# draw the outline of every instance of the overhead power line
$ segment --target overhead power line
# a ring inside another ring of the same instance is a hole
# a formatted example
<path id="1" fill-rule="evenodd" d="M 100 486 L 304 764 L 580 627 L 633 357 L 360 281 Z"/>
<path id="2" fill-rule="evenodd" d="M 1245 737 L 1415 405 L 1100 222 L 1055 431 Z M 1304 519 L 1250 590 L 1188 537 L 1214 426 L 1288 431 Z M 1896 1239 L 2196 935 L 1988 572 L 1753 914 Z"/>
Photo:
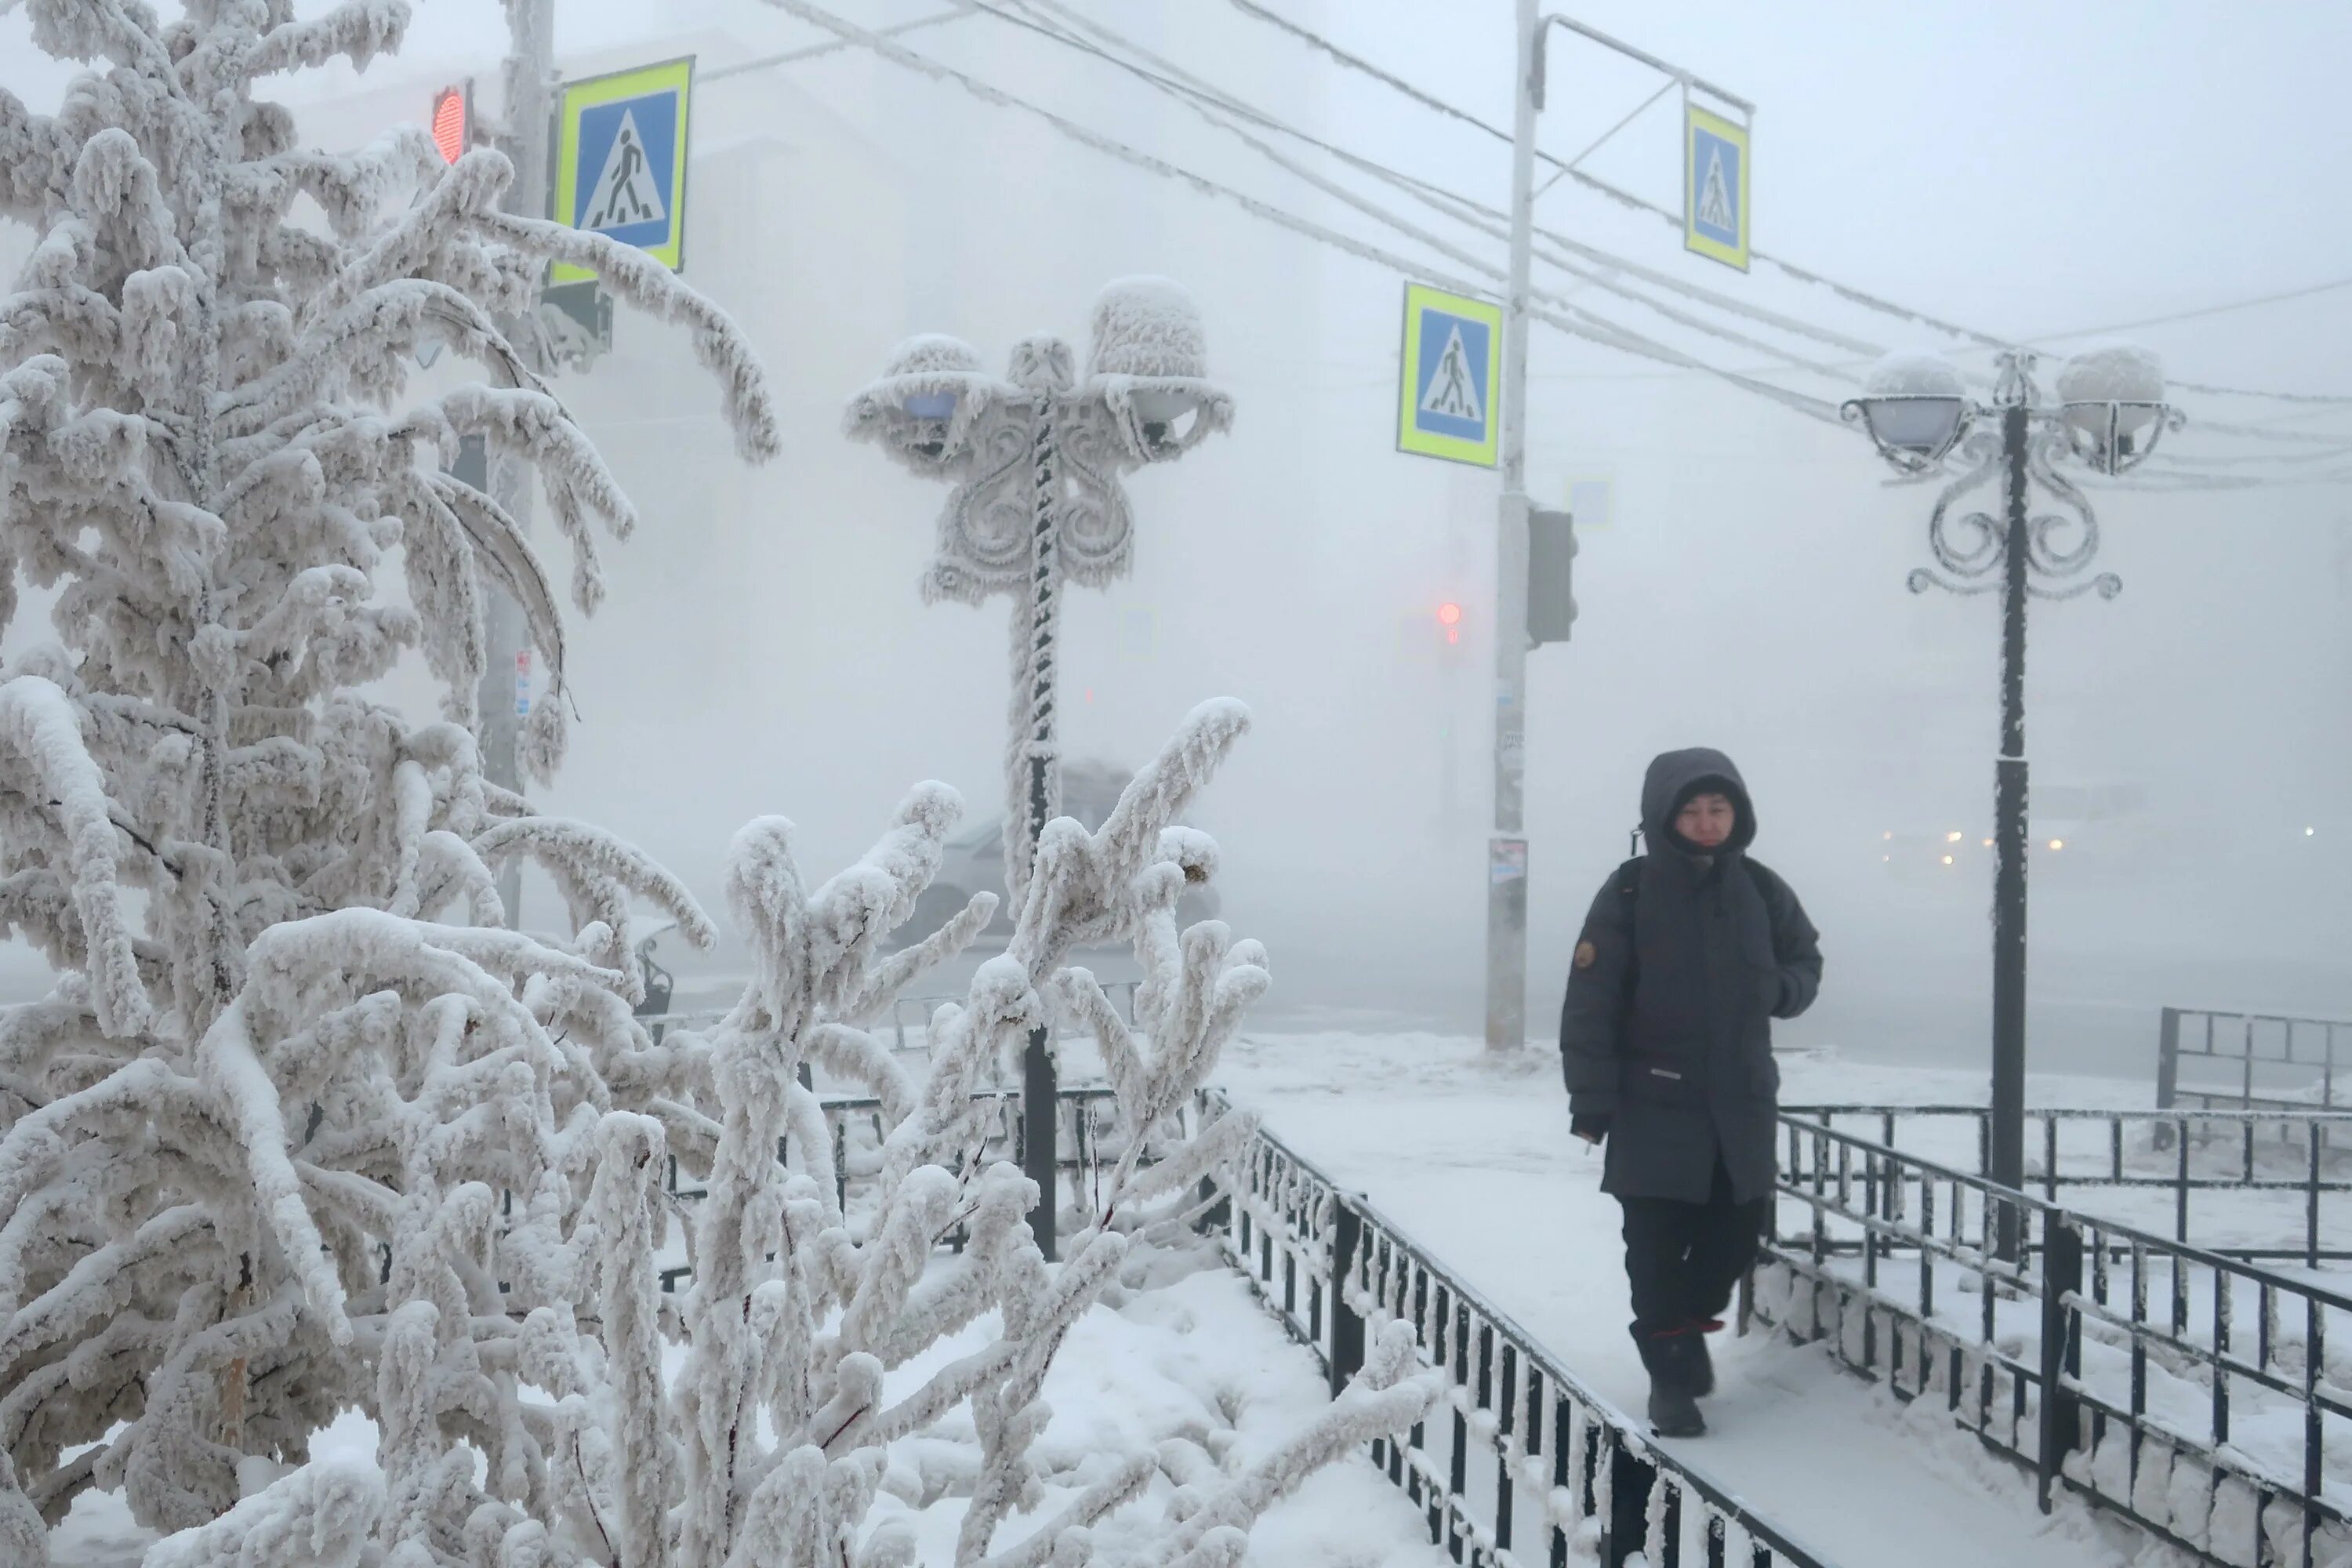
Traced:
<path id="1" fill-rule="evenodd" d="M 1318 33 L 1252 0 L 1229 0 L 1239 11 L 1287 34 L 1350 69 L 1365 75 L 1433 110 L 1472 127 L 1504 143 L 1512 142 L 1512 133 L 1398 77 Z M 1788 276 L 1831 290 L 1864 308 L 1963 338 L 1989 348 L 2011 348 L 2011 342 L 1905 306 L 1826 277 L 1766 251 L 1750 247 L 1750 257 L 1769 263 Z M 1651 214 L 1681 230 L 1683 216 L 1591 174 L 1538 148 L 1536 156 L 1568 178 L 1630 209 Z"/>
<path id="2" fill-rule="evenodd" d="M 1494 299 L 1496 289 L 1442 273 L 1265 202 L 1085 127 L 971 75 L 892 43 L 883 32 L 866 29 L 804 0 L 769 0 L 779 7 L 905 68 L 954 83 L 981 100 L 1038 117 L 1059 132 L 1103 154 L 1236 204 L 1250 215 L 1392 270 L 1474 296 Z M 1347 200 L 1359 210 L 1490 278 L 1500 278 L 1500 268 L 1300 168 L 1222 118 L 1223 110 L 1316 146 L 1467 223 L 1465 212 L 1499 217 L 1433 186 L 1298 132 L 1194 77 L 1181 83 L 1134 66 L 1055 28 L 1007 14 L 986 0 L 962 2 L 1063 44 L 1079 47 L 1181 99 L 1282 166 Z M 1664 364 L 1713 376 L 1824 422 L 1836 421 L 1836 405 L 1703 360 L 1549 292 L 1530 316 L 1561 331 Z M 1712 323 L 1692 318 L 1553 256 L 1549 263 L 1690 327 L 1761 350 L 1799 367 L 1831 375 L 1844 368 L 1815 365 Z M 1632 271 L 1750 315 L 1751 309 L 1553 234 L 1561 247 L 1591 255 L 1602 268 Z M 2341 437 L 2199 422 L 2205 428 L 2284 441 L 2333 442 Z M 2234 488 L 2267 481 L 2254 476 L 2165 475 L 2173 486 Z M 1039 0 L 1076 23 L 1157 60 L 1108 29 L 1094 26 L 1052 0 Z M 1787 317 L 1773 322 L 1806 335 L 1822 336 L 1826 331 Z M 2305 472 L 2285 482 L 2336 481 L 2341 476 Z M 1471 226 L 1498 232 L 1482 222 Z"/>
<path id="3" fill-rule="evenodd" d="M 1392 186 L 1446 217 L 1499 240 L 1507 238 L 1507 216 L 1497 209 L 1479 204 L 1323 140 L 1259 110 L 1058 0 L 1012 0 L 1024 9 L 1033 5 L 1157 68 L 1150 70 L 1072 35 L 1006 14 L 986 0 L 972 0 L 992 15 L 1092 56 L 1149 82 L 1286 171 L 1385 224 L 1503 279 L 1505 271 L 1491 262 L 1470 258 L 1390 212 L 1284 157 L 1234 124 L 1232 115 L 1326 153 L 1357 170 Z M 1852 366 L 1824 364 L 1667 306 L 1612 277 L 1620 272 L 1731 314 L 1853 353 L 1875 358 L 1884 348 L 1675 279 L 1553 231 L 1538 228 L 1539 237 L 1594 264 L 1598 271 L 1546 253 L 1541 259 L 1583 283 L 1649 309 L 1669 321 L 1771 356 L 1787 365 L 1845 382 Z"/>
<path id="4" fill-rule="evenodd" d="M 957 85 L 980 100 L 1034 116 L 1067 137 L 1115 159 L 1233 203 L 1257 218 L 1328 244 L 1404 276 L 1416 276 L 1465 295 L 1492 299 L 1495 291 L 1477 282 L 1436 272 L 1414 261 L 1279 207 L 1077 123 L 963 71 L 921 55 L 806 0 L 766 0 L 769 4 L 870 50 L 892 63 Z M 1531 309 L 1530 317 L 1572 335 L 1716 377 L 1824 422 L 1837 423 L 1836 405 L 1706 363 L 1685 352 L 1573 306 Z"/>
<path id="5" fill-rule="evenodd" d="M 1318 149 L 1391 186 L 1444 216 L 1499 240 L 1507 235 L 1504 214 L 1301 131 L 1076 10 L 1064 0 L 1008 0 L 1022 11 L 1048 13 L 1063 25 L 1056 26 L 1012 13 L 988 0 L 968 0 L 1000 20 L 1096 58 L 1150 84 L 1239 140 L 1273 163 L 1449 258 L 1498 279 L 1501 268 L 1285 157 L 1234 122 L 1235 118 Z M 1609 274 L 1620 271 L 1721 310 L 1871 358 L 1884 348 L 1690 284 L 1547 228 L 1537 229 L 1541 239 L 1594 263 L 1598 272 L 1538 249 L 1540 258 L 1583 282 L 1637 303 L 1682 326 L 1768 354 L 1784 365 L 1845 384 L 1861 364 L 1822 364 L 1674 308 L 1616 281 Z M 2341 437 L 2200 419 L 2200 429 L 2280 443 L 2341 445 Z M 1072 33 L 1076 28 L 1133 58 L 1124 58 Z M 1537 297 L 1565 306 L 1570 303 L 1557 294 L 1538 289 Z M 2225 391 L 2195 384 L 2178 384 L 2189 390 Z M 1608 319 L 1570 306 L 1593 320 Z"/>
<path id="6" fill-rule="evenodd" d="M 788 64 L 797 63 L 837 53 L 855 47 L 845 39 L 834 41 L 725 65 L 698 73 L 698 84 L 708 84 Z M 965 18 L 975 13 L 960 0 L 950 9 L 879 28 L 885 36 L 898 36 Z"/>
<path id="7" fill-rule="evenodd" d="M 1513 140 L 1509 132 L 1419 87 L 1313 30 L 1253 0 L 1228 0 L 1235 9 L 1424 107 L 1507 144 Z M 1828 289 L 1853 304 L 1967 340 L 1978 347 L 1995 350 L 2028 346 L 1908 307 L 1817 272 L 1760 248 L 1751 247 L 1751 256 L 1795 279 Z M 1538 158 L 1587 188 L 1630 209 L 1650 214 L 1680 229 L 1683 216 L 1584 172 L 1538 148 Z M 2175 382 L 2181 389 L 2214 395 L 2333 405 L 2352 405 L 2352 395 L 2285 393 L 2204 383 Z M 2299 292 L 2315 293 L 2352 285 L 2350 278 Z M 2091 333 L 2072 331 L 2029 341 L 2051 341 Z M 2232 309 L 2271 301 L 2267 299 L 2216 309 Z"/>
<path id="8" fill-rule="evenodd" d="M 2039 334 L 2035 342 L 2054 342 L 2184 321 L 2304 299 L 2352 287 L 2352 275 L 2321 283 L 2109 325 Z M 2352 403 L 2350 397 L 2327 400 Z"/>

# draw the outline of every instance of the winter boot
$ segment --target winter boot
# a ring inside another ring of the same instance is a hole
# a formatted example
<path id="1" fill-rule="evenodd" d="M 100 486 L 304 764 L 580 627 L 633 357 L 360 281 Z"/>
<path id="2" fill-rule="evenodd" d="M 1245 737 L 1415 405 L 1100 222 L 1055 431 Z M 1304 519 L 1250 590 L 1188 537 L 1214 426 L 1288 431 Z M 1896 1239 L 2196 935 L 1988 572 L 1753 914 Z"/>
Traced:
<path id="1" fill-rule="evenodd" d="M 1656 1436 L 1664 1438 L 1692 1438 L 1706 1435 L 1706 1426 L 1698 1405 L 1689 1394 L 1654 1376 L 1648 1402 L 1648 1415 Z"/>
<path id="2" fill-rule="evenodd" d="M 1705 1350 L 1697 1336 L 1685 1329 L 1650 1334 L 1636 1333 L 1637 1344 L 1652 1382 L 1647 1414 L 1658 1436 L 1679 1438 L 1702 1436 L 1706 1429 L 1695 1398 L 1693 1351 L 1703 1358 Z"/>
<path id="3" fill-rule="evenodd" d="M 1718 1331 L 1723 1325 L 1710 1321 L 1698 1321 L 1681 1338 L 1687 1342 L 1686 1389 L 1693 1398 L 1705 1398 L 1712 1394 L 1716 1387 L 1716 1377 L 1710 1352 L 1705 1337 L 1707 1333 Z"/>

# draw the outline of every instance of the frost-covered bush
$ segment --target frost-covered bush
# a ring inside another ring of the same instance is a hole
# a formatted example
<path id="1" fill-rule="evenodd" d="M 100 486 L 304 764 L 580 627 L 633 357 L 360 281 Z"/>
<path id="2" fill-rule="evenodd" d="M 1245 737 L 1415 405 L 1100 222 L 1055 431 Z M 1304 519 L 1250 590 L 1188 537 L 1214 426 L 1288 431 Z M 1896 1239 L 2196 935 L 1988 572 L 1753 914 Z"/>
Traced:
<path id="1" fill-rule="evenodd" d="M 649 903 L 705 945 L 716 930 L 679 883 L 609 834 L 534 812 L 481 775 L 475 705 L 490 590 L 516 598 L 552 679 L 525 751 L 542 777 L 561 758 L 565 684 L 562 605 L 511 516 L 442 470 L 466 435 L 530 466 L 578 564 L 570 596 L 585 614 L 602 591 L 591 527 L 625 536 L 633 515 L 588 442 L 509 339 L 551 257 L 593 268 L 616 292 L 690 331 L 748 458 L 777 445 L 761 372 L 728 319 L 632 250 L 498 210 L 511 171 L 488 149 L 448 165 L 412 130 L 352 156 L 305 153 L 257 79 L 396 45 L 405 8 L 365 0 L 297 22 L 286 0 L 194 0 L 168 23 L 138 0 L 29 0 L 37 43 L 94 65 L 47 118 L 0 90 L 0 210 L 37 237 L 0 321 L 0 625 L 22 580 L 54 595 L 54 638 L 0 671 L 0 931 L 37 945 L 60 973 L 46 1000 L 0 1010 L 0 1554 L 39 1564 L 47 1531 L 89 1488 L 118 1492 L 159 1541 L 151 1567 L 648 1568 L 906 1563 L 906 1535 L 865 1522 L 892 1450 L 963 1406 L 970 1450 L 940 1493 L 964 1499 L 962 1562 L 1085 1562 L 1087 1525 L 1149 1483 L 1149 1452 L 1003 1552 L 994 1538 L 1033 1500 L 1041 1387 L 1060 1334 L 1245 1129 L 1222 1123 L 1157 1167 L 1121 1164 L 1064 1266 L 1044 1265 L 1021 1219 L 1034 1197 L 1015 1171 L 983 1165 L 970 1089 L 987 1060 L 1058 1007 L 1097 1022 L 1123 1113 L 1148 1121 L 1181 1105 L 1265 982 L 1263 953 L 1211 926 L 1175 931 L 1174 898 L 1214 849 L 1169 824 L 1244 724 L 1232 706 L 1202 709 L 1097 833 L 1054 825 L 1005 956 L 983 966 L 919 1082 L 905 1076 L 865 1027 L 989 918 L 980 902 L 923 944 L 886 957 L 883 943 L 931 878 L 958 805 L 943 787 L 919 788 L 871 856 L 811 891 L 778 819 L 745 828 L 729 863 L 731 911 L 760 955 L 759 977 L 719 1027 L 654 1042 L 637 1023 L 632 910 Z M 1433 1389 L 1391 1354 L 1272 1471 L 1190 1489 L 1166 1561 L 1233 1562 L 1248 1519 L 1313 1462 L 1425 1409 Z M 830 1203 L 831 1144 L 803 1066 L 871 1084 L 887 1114 L 877 1216 L 853 1226 Z M 1076 944 L 1132 941 L 1146 960 L 1145 1038 L 1103 1024 L 1100 992 L 1064 964 Z M 677 1215 L 655 1178 L 673 1155 L 708 1188 L 690 1221 L 695 1281 L 682 1303 L 657 1290 L 656 1250 Z M 495 872 L 516 857 L 543 865 L 567 896 L 569 937 L 509 930 Z M 886 1374 L 943 1334 L 987 1320 L 992 1345 L 886 1400 Z M 418 402 L 404 394 L 415 349 L 436 342 L 482 366 L 489 381 Z M 421 724 L 361 693 L 409 655 L 436 679 L 441 713 Z M 313 1436 L 353 1407 L 380 1432 L 377 1467 L 308 1464 Z M 931 1243 L 952 1226 L 971 1238 L 961 1260 L 940 1267 Z"/>

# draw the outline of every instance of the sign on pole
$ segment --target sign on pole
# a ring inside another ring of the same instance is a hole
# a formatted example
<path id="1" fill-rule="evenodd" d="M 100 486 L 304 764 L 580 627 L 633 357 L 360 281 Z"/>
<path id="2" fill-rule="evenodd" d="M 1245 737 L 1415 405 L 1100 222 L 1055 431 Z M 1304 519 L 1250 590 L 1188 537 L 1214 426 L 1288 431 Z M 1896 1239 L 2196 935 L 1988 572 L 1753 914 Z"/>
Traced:
<path id="1" fill-rule="evenodd" d="M 1489 468 L 1497 464 L 1502 310 L 1499 305 L 1454 295 L 1423 284 L 1408 284 L 1405 291 L 1398 443 L 1399 450 Z"/>
<path id="2" fill-rule="evenodd" d="M 687 58 L 564 84 L 561 102 L 554 211 L 558 220 L 643 250 L 675 271 L 682 265 L 688 117 L 694 59 Z M 559 263 L 551 274 L 557 283 L 590 279 L 588 270 Z"/>
<path id="3" fill-rule="evenodd" d="M 1693 105 L 1685 94 L 1685 221 L 1686 248 L 1744 271 L 1749 267 L 1750 194 L 1749 128 Z"/>

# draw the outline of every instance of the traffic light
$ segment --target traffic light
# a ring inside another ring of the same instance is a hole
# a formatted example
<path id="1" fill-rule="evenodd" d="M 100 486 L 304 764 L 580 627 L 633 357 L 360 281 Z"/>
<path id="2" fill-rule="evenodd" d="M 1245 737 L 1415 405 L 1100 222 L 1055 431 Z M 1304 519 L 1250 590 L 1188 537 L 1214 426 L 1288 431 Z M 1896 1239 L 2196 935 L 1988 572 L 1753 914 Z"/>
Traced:
<path id="1" fill-rule="evenodd" d="M 1577 609 L 1572 595 L 1572 562 L 1578 551 L 1571 512 L 1531 508 L 1528 512 L 1528 556 L 1527 626 L 1530 645 L 1569 641 Z"/>
<path id="2" fill-rule="evenodd" d="M 440 89 L 434 100 L 430 129 L 435 144 L 446 163 L 455 163 L 469 147 L 471 133 L 470 82 Z"/>
<path id="3" fill-rule="evenodd" d="M 1463 610 L 1458 603 L 1449 601 L 1440 605 L 1435 614 L 1445 642 L 1449 645 L 1458 645 L 1460 638 Z"/>

